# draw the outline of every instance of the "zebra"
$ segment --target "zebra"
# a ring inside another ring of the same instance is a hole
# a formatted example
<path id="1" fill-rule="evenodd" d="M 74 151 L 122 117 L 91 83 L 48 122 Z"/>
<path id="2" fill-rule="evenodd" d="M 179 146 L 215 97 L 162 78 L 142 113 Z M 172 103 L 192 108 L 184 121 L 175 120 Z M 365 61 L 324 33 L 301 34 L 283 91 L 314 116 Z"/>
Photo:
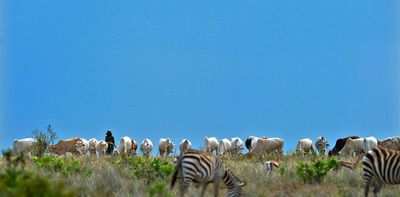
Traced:
<path id="1" fill-rule="evenodd" d="M 170 188 L 172 190 L 177 178 L 179 173 L 180 183 L 180 196 L 182 197 L 192 182 L 203 184 L 203 187 L 201 192 L 201 196 L 204 196 L 207 187 L 209 183 L 214 183 L 214 196 L 218 196 L 219 181 L 221 180 L 227 186 L 228 190 L 228 197 L 241 196 L 241 187 L 245 186 L 246 184 L 233 174 L 229 169 L 222 165 L 221 161 L 215 156 L 211 153 L 203 151 L 194 150 L 190 150 L 179 156 L 176 162 L 176 166 L 175 171 L 172 178 Z"/>
<path id="2" fill-rule="evenodd" d="M 363 174 L 365 185 L 365 192 L 364 190 L 365 197 L 368 197 L 369 188 L 372 183 L 375 186 L 373 191 L 375 196 L 379 196 L 378 195 L 382 187 L 383 183 L 392 184 L 400 184 L 400 152 L 380 147 L 376 147 L 368 152 L 364 157 L 362 162 L 363 168 Z"/>

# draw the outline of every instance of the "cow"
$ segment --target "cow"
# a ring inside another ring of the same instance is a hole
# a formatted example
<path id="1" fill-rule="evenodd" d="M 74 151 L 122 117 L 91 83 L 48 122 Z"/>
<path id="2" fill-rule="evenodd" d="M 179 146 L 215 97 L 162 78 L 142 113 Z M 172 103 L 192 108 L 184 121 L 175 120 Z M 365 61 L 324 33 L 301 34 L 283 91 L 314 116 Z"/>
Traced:
<path id="1" fill-rule="evenodd" d="M 97 139 L 93 138 L 92 138 L 88 140 L 89 144 L 89 152 L 91 156 L 96 156 L 97 149 L 97 145 L 98 143 Z"/>
<path id="2" fill-rule="evenodd" d="M 137 142 L 135 140 L 131 140 L 131 144 L 132 144 L 131 148 L 129 152 L 131 152 L 128 154 L 136 156 L 137 154 L 136 150 L 137 152 Z"/>
<path id="3" fill-rule="evenodd" d="M 312 140 L 309 138 L 305 138 L 300 140 L 299 140 L 297 145 L 296 148 L 296 152 L 301 155 L 304 156 L 306 154 L 313 153 L 314 151 L 312 144 Z"/>
<path id="4" fill-rule="evenodd" d="M 34 147 L 37 142 L 37 140 L 33 138 L 25 138 L 21 139 L 15 139 L 13 142 L 12 153 L 15 154 L 25 153 L 28 154 L 32 154 Z"/>
<path id="5" fill-rule="evenodd" d="M 106 141 L 102 140 L 101 140 L 97 143 L 96 148 L 97 152 L 98 150 L 99 156 L 103 155 L 104 157 L 106 154 L 106 152 L 108 148 L 108 143 Z"/>
<path id="6" fill-rule="evenodd" d="M 159 155 L 162 156 L 169 156 L 170 153 L 173 153 L 174 145 L 170 139 L 171 138 L 161 138 L 159 141 Z"/>
<path id="7" fill-rule="evenodd" d="M 151 152 L 153 148 L 153 144 L 152 144 L 151 140 L 146 138 L 146 139 L 143 140 L 141 144 L 140 150 L 141 150 L 143 156 L 148 157 L 149 157 Z"/>
<path id="8" fill-rule="evenodd" d="M 126 136 L 122 137 L 121 137 L 119 145 L 117 149 L 117 153 L 120 154 L 127 154 L 129 157 L 131 152 L 132 146 L 132 141 L 130 137 Z"/>
<path id="9" fill-rule="evenodd" d="M 321 136 L 319 137 L 318 137 L 315 143 L 315 146 L 320 156 L 321 155 L 325 155 L 325 152 L 328 147 L 329 146 L 328 141 L 325 137 Z"/>
<path id="10" fill-rule="evenodd" d="M 245 144 L 246 148 L 250 151 L 248 152 L 252 152 L 255 147 L 256 143 L 257 145 L 257 141 L 259 138 L 254 136 L 250 136 L 246 139 Z"/>
<path id="11" fill-rule="evenodd" d="M 363 144 L 364 138 L 360 138 L 354 139 L 348 138 L 346 141 L 346 143 L 340 152 L 340 155 L 343 156 L 357 156 L 361 154 L 362 154 L 363 150 Z"/>
<path id="12" fill-rule="evenodd" d="M 218 154 L 218 150 L 219 146 L 218 141 L 215 137 L 207 137 L 206 135 L 204 142 L 204 150 L 208 152 L 212 152 L 211 153 L 215 150 L 216 154 Z"/>
<path id="13" fill-rule="evenodd" d="M 351 139 L 357 139 L 360 137 L 356 136 L 347 136 L 349 137 L 341 138 L 336 140 L 336 143 L 333 149 L 328 152 L 329 157 L 330 156 L 339 155 L 339 153 L 345 145 L 346 144 L 346 140 L 350 138 Z"/>
<path id="14" fill-rule="evenodd" d="M 50 153 L 59 155 L 63 155 L 67 153 L 68 152 L 72 154 L 78 154 L 77 148 L 76 145 L 77 141 L 81 138 L 69 138 L 71 139 L 61 140 L 56 144 L 52 145 L 49 145 L 47 151 Z"/>
<path id="15" fill-rule="evenodd" d="M 233 151 L 233 149 L 232 144 L 230 140 L 226 138 L 225 138 L 221 140 L 220 139 L 219 148 L 219 154 L 224 155 L 226 154 L 231 155 Z"/>
<path id="16" fill-rule="evenodd" d="M 270 153 L 275 152 L 279 155 L 280 154 L 282 154 L 282 152 L 284 144 L 284 140 L 283 140 L 279 138 L 259 138 L 257 141 L 257 143 L 253 151 L 258 154 L 261 155 L 269 154 Z"/>
<path id="17" fill-rule="evenodd" d="M 381 147 L 389 149 L 396 150 L 400 151 L 400 137 L 391 137 L 384 139 L 385 140 L 378 141 L 378 146 Z"/>
<path id="18" fill-rule="evenodd" d="M 244 147 L 243 146 L 243 141 L 238 137 L 233 137 L 235 138 L 231 138 L 232 150 L 233 148 L 232 153 L 235 155 L 243 154 L 242 153 Z"/>
<path id="19" fill-rule="evenodd" d="M 184 139 L 180 142 L 179 147 L 180 151 L 180 155 L 181 155 L 186 152 L 192 148 L 192 144 L 191 143 L 188 139 Z"/>
<path id="20" fill-rule="evenodd" d="M 364 153 L 368 153 L 369 150 L 371 150 L 377 146 L 378 146 L 378 142 L 377 138 L 371 136 L 371 137 L 364 138 L 363 141 L 362 148 Z"/>
<path id="21" fill-rule="evenodd" d="M 78 142 L 77 140 L 75 147 L 76 145 L 76 151 L 77 151 L 79 155 L 86 155 L 89 150 L 89 143 L 86 139 L 82 138 L 79 138 Z"/>

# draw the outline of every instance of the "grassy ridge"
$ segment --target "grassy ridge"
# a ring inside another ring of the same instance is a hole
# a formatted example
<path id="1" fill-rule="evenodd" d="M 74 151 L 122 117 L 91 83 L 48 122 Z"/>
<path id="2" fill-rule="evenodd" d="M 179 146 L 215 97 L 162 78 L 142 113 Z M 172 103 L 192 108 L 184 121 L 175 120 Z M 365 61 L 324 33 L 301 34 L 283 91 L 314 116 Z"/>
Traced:
<path id="1" fill-rule="evenodd" d="M 10 186 L 4 171 L 12 170 L 28 174 L 33 178 L 20 183 L 26 188 L 35 183 L 30 189 L 34 193 L 36 188 L 43 188 L 40 184 L 48 186 L 49 191 L 57 190 L 57 196 L 64 194 L 68 196 L 94 196 L 98 197 L 109 196 L 178 196 L 178 189 L 177 185 L 171 193 L 169 189 L 169 182 L 174 171 L 173 158 L 156 158 L 147 159 L 140 157 L 128 158 L 124 155 L 101 158 L 75 157 L 58 157 L 50 156 L 26 158 L 22 164 L 15 162 L 11 165 L 2 157 L 0 161 L 0 190 L 4 191 L 8 188 L 12 193 L 12 189 L 20 191 L 15 184 Z M 271 158 L 257 158 L 247 159 L 243 157 L 222 157 L 223 163 L 233 171 L 239 178 L 247 183 L 243 189 L 245 196 L 362 196 L 364 184 L 362 178 L 360 164 L 354 171 L 344 168 L 334 169 L 335 164 L 329 164 L 333 167 L 328 169 L 328 163 L 336 162 L 325 158 L 311 157 L 302 158 L 294 155 L 283 156 L 280 169 L 268 175 L 264 173 L 263 162 Z M 318 181 L 305 181 L 298 172 L 301 167 L 302 172 L 315 170 L 308 167 L 316 163 L 320 167 L 319 177 L 326 173 L 325 177 Z M 382 191 L 381 196 L 400 196 L 400 187 L 386 185 Z M 188 196 L 198 196 L 201 189 L 197 184 L 189 188 Z M 225 196 L 226 188 L 221 184 L 220 196 Z M 212 186 L 208 187 L 207 196 L 211 196 L 213 192 Z M 0 191 L 0 195 L 7 197 L 6 193 Z M 305 164 L 311 164 L 304 168 Z M 52 192 L 48 192 L 50 197 Z M 37 191 L 42 193 L 46 191 Z"/>

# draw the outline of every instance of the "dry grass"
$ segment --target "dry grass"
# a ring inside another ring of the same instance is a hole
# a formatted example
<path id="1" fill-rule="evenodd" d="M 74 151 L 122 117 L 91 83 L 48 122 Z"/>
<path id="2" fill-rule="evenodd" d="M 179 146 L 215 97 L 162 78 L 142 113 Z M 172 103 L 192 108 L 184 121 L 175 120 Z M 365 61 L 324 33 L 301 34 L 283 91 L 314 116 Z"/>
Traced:
<path id="1" fill-rule="evenodd" d="M 281 165 L 286 169 L 282 176 L 277 170 L 268 175 L 264 172 L 263 163 L 271 158 L 262 158 L 256 157 L 251 159 L 247 159 L 243 157 L 227 158 L 222 158 L 225 165 L 229 168 L 243 181 L 248 184 L 242 189 L 245 196 L 352 196 L 362 196 L 364 184 L 362 179 L 360 166 L 354 171 L 344 168 L 335 171 L 331 171 L 326 179 L 321 184 L 305 184 L 296 176 L 295 172 L 296 166 L 299 160 L 307 160 L 310 158 L 300 158 L 292 155 L 283 157 Z M 45 169 L 40 169 L 29 159 L 26 164 L 26 169 L 47 177 L 50 180 L 60 180 L 66 183 L 67 187 L 76 191 L 81 196 L 94 196 L 98 197 L 113 196 L 148 196 L 149 190 L 156 182 L 165 184 L 167 189 L 163 191 L 169 191 L 169 184 L 171 176 L 164 178 L 151 175 L 148 177 L 137 177 L 129 166 L 117 165 L 117 163 L 123 161 L 120 157 L 94 158 L 80 157 L 74 159 L 79 161 L 80 165 L 84 166 L 91 172 L 88 176 L 83 173 L 66 176 L 60 173 Z M 385 185 L 380 195 L 385 196 L 400 196 L 400 187 Z M 199 196 L 201 187 L 194 185 L 188 191 L 187 196 Z M 226 196 L 226 189 L 221 183 L 220 190 L 220 196 Z M 210 185 L 207 192 L 207 196 L 213 196 L 213 187 Z M 172 196 L 178 196 L 178 186 L 176 186 L 172 192 Z M 0 168 L 5 168 L 3 157 L 0 161 Z M 167 161 L 172 163 L 173 158 L 166 158 Z M 66 157 L 66 161 L 72 159 Z"/>

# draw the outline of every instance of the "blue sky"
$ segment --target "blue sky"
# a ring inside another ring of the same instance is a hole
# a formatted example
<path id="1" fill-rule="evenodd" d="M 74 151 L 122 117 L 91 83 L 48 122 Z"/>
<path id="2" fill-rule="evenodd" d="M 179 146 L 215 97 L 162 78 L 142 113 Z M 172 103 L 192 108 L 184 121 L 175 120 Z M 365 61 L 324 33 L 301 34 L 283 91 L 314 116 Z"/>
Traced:
<path id="1" fill-rule="evenodd" d="M 33 129 L 44 129 L 51 122 L 60 138 L 81 137 L 102 139 L 107 129 L 113 130 L 116 139 L 127 135 L 138 141 L 148 136 L 156 145 L 160 137 L 170 137 L 176 144 L 183 138 L 189 138 L 197 149 L 202 145 L 204 136 L 215 136 L 219 138 L 239 136 L 243 139 L 250 135 L 274 137 L 282 137 L 285 141 L 285 150 L 294 149 L 299 138 L 327 136 L 332 145 L 337 138 L 349 135 L 374 136 L 381 138 L 400 134 L 399 75 L 399 38 L 399 4 L 395 1 L 336 1 L 332 2 L 312 1 L 253 1 L 249 2 L 229 1 L 180 1 L 170 2 L 123 1 L 113 2 L 52 0 L 48 1 L 1 1 L 0 6 L 1 25 L 0 30 L 0 89 L 0 149 L 10 147 L 14 138 L 30 137 Z"/>

